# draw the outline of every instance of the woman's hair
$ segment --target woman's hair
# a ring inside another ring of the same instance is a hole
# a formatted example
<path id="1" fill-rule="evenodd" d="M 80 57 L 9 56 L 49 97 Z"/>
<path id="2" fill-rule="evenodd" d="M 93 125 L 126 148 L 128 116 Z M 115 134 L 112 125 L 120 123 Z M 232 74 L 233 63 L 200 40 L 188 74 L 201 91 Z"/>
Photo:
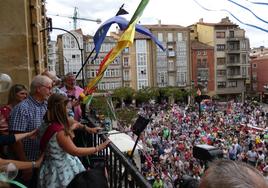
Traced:
<path id="1" fill-rule="evenodd" d="M 59 94 L 53 94 L 49 97 L 48 102 L 48 121 L 51 122 L 56 122 L 64 126 L 64 130 L 67 135 L 72 135 L 71 130 L 70 132 L 70 127 L 68 122 L 67 113 L 66 107 L 68 102 L 68 98 L 66 96 Z"/>
<path id="2" fill-rule="evenodd" d="M 13 103 L 16 99 L 16 94 L 21 91 L 23 90 L 27 91 L 26 87 L 24 85 L 20 84 L 16 84 L 12 86 L 9 91 L 8 100 L 8 104 L 9 104 Z"/>

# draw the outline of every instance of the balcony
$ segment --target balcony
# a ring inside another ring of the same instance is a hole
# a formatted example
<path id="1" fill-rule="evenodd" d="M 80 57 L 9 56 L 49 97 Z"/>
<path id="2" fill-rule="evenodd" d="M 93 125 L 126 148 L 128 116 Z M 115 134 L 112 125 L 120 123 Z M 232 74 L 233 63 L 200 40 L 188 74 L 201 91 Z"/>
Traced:
<path id="1" fill-rule="evenodd" d="M 227 61 L 226 66 L 241 66 L 241 62 L 239 61 Z"/>
<path id="2" fill-rule="evenodd" d="M 135 188 L 151 188 L 151 185 L 140 172 L 136 166 L 132 163 L 131 159 L 127 158 L 113 143 L 110 143 L 108 147 L 104 150 L 99 152 L 95 155 L 80 158 L 80 159 L 86 168 L 94 165 L 94 161 L 102 160 L 105 165 L 107 170 L 109 185 L 110 188 L 126 187 Z M 79 130 L 74 134 L 76 134 L 74 142 L 75 142 L 77 146 L 84 147 L 93 147 L 103 142 L 107 137 L 103 134 L 89 134 Z M 85 120 L 82 123 L 86 124 L 91 127 L 97 126 L 91 120 Z"/>
<path id="3" fill-rule="evenodd" d="M 227 75 L 227 79 L 242 79 L 243 78 L 241 74 L 234 74 L 230 73 L 228 74 Z"/>
<path id="4" fill-rule="evenodd" d="M 170 57 L 175 57 L 175 51 L 171 50 L 170 49 L 167 53 L 167 56 Z"/>

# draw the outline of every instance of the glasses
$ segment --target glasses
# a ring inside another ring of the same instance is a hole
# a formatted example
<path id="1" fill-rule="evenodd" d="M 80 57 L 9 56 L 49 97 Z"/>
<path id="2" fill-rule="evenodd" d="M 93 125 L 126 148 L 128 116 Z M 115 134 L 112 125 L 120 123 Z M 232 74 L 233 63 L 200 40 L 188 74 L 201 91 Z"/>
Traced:
<path id="1" fill-rule="evenodd" d="M 40 85 L 48 89 L 49 90 L 53 89 L 52 88 L 52 86 L 48 86 L 41 84 Z"/>

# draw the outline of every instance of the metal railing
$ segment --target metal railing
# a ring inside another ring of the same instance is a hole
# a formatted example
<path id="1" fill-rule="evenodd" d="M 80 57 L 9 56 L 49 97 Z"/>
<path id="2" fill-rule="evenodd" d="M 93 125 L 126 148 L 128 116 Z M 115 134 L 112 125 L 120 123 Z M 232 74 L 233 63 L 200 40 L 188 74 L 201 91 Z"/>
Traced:
<path id="1" fill-rule="evenodd" d="M 144 188 L 151 188 L 151 184 L 146 180 L 132 161 L 132 160 L 128 158 L 112 143 L 110 143 L 108 147 L 104 150 L 98 153 L 98 156 L 101 156 L 105 158 L 109 181 L 110 188 L 139 188 L 137 187 Z M 105 136 L 99 137 L 99 135 L 94 135 L 94 144 L 99 144 L 104 140 L 107 138 Z"/>
<path id="2" fill-rule="evenodd" d="M 104 161 L 107 170 L 109 186 L 111 188 L 152 188 L 151 184 L 148 182 L 135 165 L 134 162 L 125 155 L 111 142 L 108 147 L 104 150 L 100 151 L 97 155 L 90 156 L 81 158 L 82 163 L 87 167 L 97 158 L 98 158 Z M 79 132 L 75 135 L 78 137 L 80 144 L 87 147 L 97 146 L 106 140 L 107 136 L 100 134 L 90 134 L 83 132 Z M 87 125 L 91 127 L 96 125 L 92 122 Z"/>

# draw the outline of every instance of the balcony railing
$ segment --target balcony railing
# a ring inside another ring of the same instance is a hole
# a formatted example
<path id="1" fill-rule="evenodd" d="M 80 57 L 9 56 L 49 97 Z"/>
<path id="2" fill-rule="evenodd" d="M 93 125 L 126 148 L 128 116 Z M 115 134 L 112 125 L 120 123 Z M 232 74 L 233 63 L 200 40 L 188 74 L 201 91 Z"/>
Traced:
<path id="1" fill-rule="evenodd" d="M 151 185 L 140 172 L 136 166 L 132 163 L 130 159 L 126 156 L 111 142 L 108 147 L 104 150 L 99 152 L 96 156 L 90 156 L 87 158 L 82 158 L 81 160 L 86 167 L 88 166 L 87 163 L 91 163 L 94 159 L 99 158 L 104 159 L 106 165 L 108 177 L 109 187 L 112 188 L 151 188 Z M 87 134 L 83 132 L 75 136 L 85 141 L 80 141 L 84 145 L 86 144 L 87 147 L 96 146 L 103 142 L 107 137 L 103 135 L 96 134 L 92 135 Z M 90 126 L 94 126 L 91 121 Z"/>

